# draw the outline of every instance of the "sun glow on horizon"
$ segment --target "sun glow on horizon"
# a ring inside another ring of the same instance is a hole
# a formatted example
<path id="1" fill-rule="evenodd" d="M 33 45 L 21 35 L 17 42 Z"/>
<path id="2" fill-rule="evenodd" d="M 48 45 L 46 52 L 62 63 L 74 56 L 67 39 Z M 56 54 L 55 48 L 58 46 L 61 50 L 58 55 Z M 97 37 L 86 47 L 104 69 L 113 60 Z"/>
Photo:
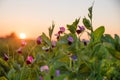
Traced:
<path id="1" fill-rule="evenodd" d="M 20 33 L 19 37 L 21 38 L 19 39 L 25 39 L 26 38 L 26 34 L 24 33 Z"/>

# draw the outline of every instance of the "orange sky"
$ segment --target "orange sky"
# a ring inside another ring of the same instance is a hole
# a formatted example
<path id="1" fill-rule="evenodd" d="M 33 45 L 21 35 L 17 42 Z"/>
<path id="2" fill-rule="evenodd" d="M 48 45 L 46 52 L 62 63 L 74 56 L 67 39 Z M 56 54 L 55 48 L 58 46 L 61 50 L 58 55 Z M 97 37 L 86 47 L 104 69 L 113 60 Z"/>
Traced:
<path id="1" fill-rule="evenodd" d="M 47 0 L 42 1 L 40 0 L 1 0 L 0 3 L 0 36 L 3 36 L 12 32 L 16 32 L 18 36 L 21 32 L 26 33 L 26 34 L 28 38 L 35 38 L 41 34 L 43 32 L 47 33 L 48 31 L 48 27 L 51 26 L 52 21 L 54 21 L 56 25 L 56 27 L 54 33 L 58 30 L 60 26 L 66 26 L 66 24 L 70 24 L 77 18 L 81 17 L 82 18 L 88 14 L 88 10 L 89 6 L 91 6 L 93 1 L 83 0 L 58 0 L 51 0 L 53 1 Z M 120 19 L 119 12 L 119 7 L 117 3 L 117 0 L 96 0 L 95 2 L 93 16 L 94 22 L 93 20 L 94 29 L 95 29 L 99 26 L 104 25 L 106 29 L 106 33 L 108 33 L 112 35 L 114 34 L 118 34 L 120 37 L 120 26 L 119 17 Z M 80 25 L 82 25 L 82 19 L 79 24 Z"/>

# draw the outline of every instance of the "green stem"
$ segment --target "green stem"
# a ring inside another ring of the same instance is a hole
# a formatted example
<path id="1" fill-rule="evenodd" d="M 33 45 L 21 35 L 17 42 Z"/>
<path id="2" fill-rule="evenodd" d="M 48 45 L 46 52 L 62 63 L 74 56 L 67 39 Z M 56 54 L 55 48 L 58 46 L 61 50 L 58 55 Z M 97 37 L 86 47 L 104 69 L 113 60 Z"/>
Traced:
<path id="1" fill-rule="evenodd" d="M 72 59 L 70 57 L 70 65 L 69 66 L 71 71 L 72 69 Z"/>
<path id="2" fill-rule="evenodd" d="M 23 70 L 21 70 L 20 79 L 21 80 L 22 80 L 22 78 Z M 24 69 L 25 65 L 25 61 L 22 68 L 23 69 Z"/>
<path id="3" fill-rule="evenodd" d="M 28 57 L 30 53 L 34 50 L 37 45 L 38 44 L 35 44 L 28 53 Z"/>
<path id="4" fill-rule="evenodd" d="M 76 72 L 76 71 L 75 68 L 76 70 L 75 65 L 75 61 L 73 61 L 73 71 Z"/>

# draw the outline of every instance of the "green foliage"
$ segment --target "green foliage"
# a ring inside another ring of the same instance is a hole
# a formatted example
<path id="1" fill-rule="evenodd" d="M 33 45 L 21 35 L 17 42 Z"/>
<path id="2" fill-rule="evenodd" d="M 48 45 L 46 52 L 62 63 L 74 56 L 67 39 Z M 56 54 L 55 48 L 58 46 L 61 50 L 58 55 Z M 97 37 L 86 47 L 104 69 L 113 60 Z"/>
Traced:
<path id="1" fill-rule="evenodd" d="M 106 34 L 103 39 L 103 41 L 110 43 L 106 45 L 105 45 L 111 55 L 117 59 L 120 59 L 120 49 L 119 51 L 120 44 L 120 40 L 119 36 L 115 34 L 115 37 L 113 38 L 110 36 L 112 35 Z"/>
<path id="2" fill-rule="evenodd" d="M 114 57 L 120 60 L 120 52 L 108 46 L 107 47 L 107 48 L 113 57 Z"/>
<path id="3" fill-rule="evenodd" d="M 115 45 L 115 49 L 120 52 L 120 37 L 116 34 L 115 33 L 114 45 Z"/>
<path id="4" fill-rule="evenodd" d="M 67 25 L 68 30 L 72 33 L 74 34 L 76 31 L 80 18 L 78 19 L 76 19 L 71 25 Z"/>
<path id="5" fill-rule="evenodd" d="M 50 27 L 48 28 L 49 32 L 49 36 L 51 40 L 52 36 L 55 25 L 56 24 L 52 23 L 52 27 Z"/>
<path id="6" fill-rule="evenodd" d="M 92 6 L 87 10 L 89 11 L 88 16 L 91 20 L 92 18 L 92 14 L 93 6 Z"/>
<path id="7" fill-rule="evenodd" d="M 49 34 L 48 36 L 44 33 L 43 32 L 40 36 L 42 40 L 40 44 L 36 44 L 36 40 L 26 40 L 27 44 L 28 45 L 22 46 L 21 46 L 20 42 L 22 42 L 20 40 L 12 39 L 6 39 L 0 40 L 0 69 L 0 80 L 42 80 L 39 78 L 43 78 L 45 80 L 120 80 L 120 38 L 116 33 L 114 37 L 114 38 L 109 34 L 104 34 L 105 30 L 105 27 L 103 26 L 98 27 L 96 30 L 93 30 L 92 20 L 92 16 L 93 6 L 92 6 L 87 10 L 89 11 L 88 16 L 89 20 L 85 16 L 83 19 L 83 23 L 86 29 L 81 32 L 83 33 L 77 34 L 76 32 L 79 22 L 80 19 L 76 19 L 71 25 L 67 25 L 67 29 L 69 30 L 69 33 L 58 33 L 59 40 L 58 38 L 53 46 L 52 39 L 52 37 L 55 26 L 53 22 L 52 27 L 49 27 L 48 32 L 49 30 Z M 89 33 L 88 34 L 89 40 L 81 40 L 81 35 L 85 32 Z M 23 47 L 22 48 L 22 53 L 18 53 L 17 50 L 19 47 Z M 72 37 L 73 40 L 70 42 L 67 37 Z M 34 58 L 28 60 L 28 56 L 32 56 Z M 44 66 L 45 70 L 40 68 Z M 6 53 L 7 57 L 3 55 Z M 89 31 L 85 30 L 87 29 L 91 31 Z M 55 71 L 60 70 L 57 72 Z"/>
<path id="8" fill-rule="evenodd" d="M 100 40 L 103 35 L 105 31 L 105 30 L 104 26 L 100 26 L 100 27 L 96 29 L 93 33 L 94 39 L 94 41 L 100 41 Z"/>
<path id="9" fill-rule="evenodd" d="M 49 38 L 47 37 L 45 33 L 42 33 L 41 38 L 42 36 L 43 41 L 49 46 L 51 46 L 51 42 Z"/>
<path id="10" fill-rule="evenodd" d="M 89 20 L 90 19 L 84 18 L 83 19 L 83 23 L 85 27 L 89 30 L 94 31 L 92 29 L 92 25 Z"/>
<path id="11" fill-rule="evenodd" d="M 0 76 L 7 74 L 5 73 L 8 72 L 10 69 L 10 67 L 8 63 L 2 59 L 0 57 Z"/>
<path id="12" fill-rule="evenodd" d="M 83 23 L 86 28 L 92 32 L 93 32 L 92 19 L 93 13 L 92 15 L 93 9 L 93 5 L 87 10 L 89 11 L 88 15 L 89 19 L 88 20 L 85 16 L 83 19 Z"/>
<path id="13" fill-rule="evenodd" d="M 7 80 L 4 76 L 2 77 L 0 77 L 0 80 Z"/>

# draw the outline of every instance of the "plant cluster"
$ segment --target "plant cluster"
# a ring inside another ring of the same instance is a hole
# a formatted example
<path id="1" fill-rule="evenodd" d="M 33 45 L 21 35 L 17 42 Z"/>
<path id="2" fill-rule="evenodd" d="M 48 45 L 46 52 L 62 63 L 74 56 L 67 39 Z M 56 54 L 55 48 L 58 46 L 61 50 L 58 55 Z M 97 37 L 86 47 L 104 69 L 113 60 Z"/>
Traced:
<path id="1" fill-rule="evenodd" d="M 88 16 L 88 18 L 84 17 L 82 21 L 84 25 L 83 26 L 79 26 L 79 24 L 80 18 L 75 20 L 72 24 L 68 25 L 67 24 L 67 28 L 63 27 L 60 27 L 59 31 L 55 34 L 56 38 L 56 40 L 52 40 L 53 33 L 55 25 L 54 26 L 54 22 L 51 27 L 50 26 L 48 30 L 49 32 L 49 36 L 48 36 L 44 33 L 37 38 L 34 44 L 31 48 L 25 47 L 29 44 L 24 40 L 21 42 L 21 46 L 15 51 L 17 52 L 12 55 L 8 55 L 8 53 L 4 53 L 3 57 L 0 57 L 0 80 L 120 80 L 120 40 L 119 36 L 115 34 L 114 38 L 110 36 L 112 35 L 106 34 L 104 34 L 105 30 L 104 26 L 100 26 L 95 30 L 93 29 L 92 20 L 92 12 L 93 6 L 92 6 L 87 10 L 89 11 Z M 85 33 L 87 33 L 89 37 L 89 40 L 84 40 L 86 39 L 81 40 L 81 35 Z M 66 33 L 66 30 L 70 31 L 68 32 L 70 33 Z"/>

